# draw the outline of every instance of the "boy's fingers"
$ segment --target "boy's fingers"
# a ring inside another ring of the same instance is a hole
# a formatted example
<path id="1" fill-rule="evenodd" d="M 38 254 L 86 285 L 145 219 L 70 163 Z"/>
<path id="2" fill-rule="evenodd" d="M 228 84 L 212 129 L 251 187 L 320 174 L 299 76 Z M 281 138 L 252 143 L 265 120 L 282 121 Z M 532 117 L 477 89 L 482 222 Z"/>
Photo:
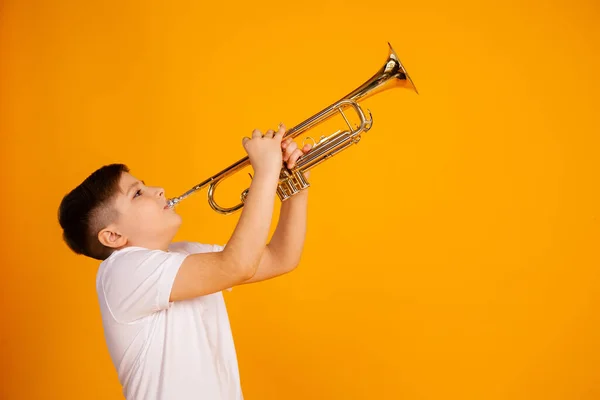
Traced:
<path id="1" fill-rule="evenodd" d="M 297 149 L 297 145 L 296 142 L 291 142 L 285 149 L 283 157 L 283 160 L 286 161 L 290 158 L 291 154 Z"/>
<path id="2" fill-rule="evenodd" d="M 281 139 L 282 139 L 284 134 L 285 134 L 286 128 L 285 130 L 285 125 L 282 123 L 280 123 L 278 127 L 277 133 L 275 135 L 276 138 Z"/>
<path id="3" fill-rule="evenodd" d="M 284 149 L 291 143 L 293 139 L 290 137 L 287 138 L 282 141 L 282 148 Z"/>
<path id="4" fill-rule="evenodd" d="M 307 152 L 311 150 L 313 146 L 311 145 L 313 144 L 306 144 L 302 149 L 303 152 Z"/>
<path id="5" fill-rule="evenodd" d="M 252 137 L 253 139 L 257 138 L 261 138 L 263 136 L 261 131 L 258 129 L 254 129 L 252 133 Z"/>
<path id="6" fill-rule="evenodd" d="M 264 134 L 264 136 L 262 137 L 269 138 L 273 138 L 274 134 L 274 130 L 270 129 Z"/>
<path id="7" fill-rule="evenodd" d="M 246 143 L 251 139 L 247 137 L 243 137 L 242 141 L 242 145 L 245 146 L 246 144 Z"/>
<path id="8" fill-rule="evenodd" d="M 296 162 L 303 154 L 301 150 L 300 149 L 296 149 L 291 155 L 287 163 L 288 164 L 288 168 L 292 168 L 294 167 Z"/>

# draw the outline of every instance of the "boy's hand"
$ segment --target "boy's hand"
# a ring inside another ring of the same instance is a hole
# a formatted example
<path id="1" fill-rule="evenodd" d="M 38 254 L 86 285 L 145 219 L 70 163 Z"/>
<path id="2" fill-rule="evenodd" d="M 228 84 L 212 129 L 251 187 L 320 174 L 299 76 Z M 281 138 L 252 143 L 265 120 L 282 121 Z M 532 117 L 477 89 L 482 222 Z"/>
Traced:
<path id="1" fill-rule="evenodd" d="M 262 173 L 272 173 L 279 175 L 282 163 L 282 157 L 281 145 L 285 129 L 284 125 L 280 124 L 278 131 L 269 130 L 263 135 L 261 131 L 256 128 L 252 133 L 252 138 L 244 137 L 242 143 L 249 157 L 251 165 L 257 174 Z"/>
<path id="2" fill-rule="evenodd" d="M 308 153 L 312 148 L 312 144 L 307 144 L 300 148 L 298 146 L 291 137 L 282 140 L 281 147 L 283 151 L 283 162 L 287 163 L 287 168 L 290 169 L 294 168 L 297 161 L 301 156 Z M 304 174 L 308 180 L 311 171 L 306 171 Z"/>

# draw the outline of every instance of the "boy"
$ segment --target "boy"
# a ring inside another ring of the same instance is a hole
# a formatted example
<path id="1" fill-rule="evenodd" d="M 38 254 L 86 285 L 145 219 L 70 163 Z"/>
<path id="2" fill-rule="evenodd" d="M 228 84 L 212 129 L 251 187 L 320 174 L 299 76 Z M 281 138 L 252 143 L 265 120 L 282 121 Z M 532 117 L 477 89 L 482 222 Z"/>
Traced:
<path id="1" fill-rule="evenodd" d="M 127 400 L 238 400 L 243 399 L 235 350 L 222 291 L 238 285 L 262 281 L 291 271 L 299 264 L 306 230 L 307 189 L 282 204 L 278 224 L 271 240 L 267 243 L 279 173 L 283 163 L 292 168 L 299 157 L 311 149 L 309 144 L 301 149 L 290 139 L 282 140 L 286 129 L 281 123 L 277 132 L 269 129 L 264 135 L 258 130 L 253 130 L 252 138 L 244 137 L 243 144 L 254 170 L 254 176 L 237 225 L 226 247 L 192 242 L 171 243 L 181 223 L 181 217 L 167 206 L 163 188 L 147 187 L 130 174 L 126 166 L 114 164 L 100 168 L 63 198 L 59 210 L 59 220 L 65 242 L 74 252 L 102 261 L 97 274 L 96 285 L 107 346 Z"/>

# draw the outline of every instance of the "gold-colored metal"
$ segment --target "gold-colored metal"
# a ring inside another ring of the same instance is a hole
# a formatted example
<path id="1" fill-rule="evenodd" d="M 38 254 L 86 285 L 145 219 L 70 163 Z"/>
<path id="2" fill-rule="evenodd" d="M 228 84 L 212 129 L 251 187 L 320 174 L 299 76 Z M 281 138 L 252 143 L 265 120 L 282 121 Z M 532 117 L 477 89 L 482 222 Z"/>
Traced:
<path id="1" fill-rule="evenodd" d="M 304 173 L 349 147 L 359 142 L 363 132 L 370 130 L 373 124 L 372 115 L 368 109 L 368 119 L 357 101 L 391 88 L 404 88 L 413 90 L 418 94 L 417 89 L 389 43 L 389 53 L 384 65 L 376 74 L 353 91 L 323 110 L 290 129 L 285 133 L 284 138 L 295 137 L 334 116 L 339 112 L 348 126 L 348 130 L 340 130 L 326 137 L 322 136 L 312 149 L 298 159 L 293 169 L 289 169 L 284 166 L 281 171 L 277 194 L 281 201 L 285 201 L 294 195 L 310 186 L 305 177 Z M 241 202 L 233 207 L 220 207 L 214 199 L 214 194 L 217 187 L 223 180 L 250 164 L 249 157 L 247 156 L 195 186 L 180 196 L 168 200 L 168 206 L 173 207 L 193 193 L 209 185 L 208 194 L 208 203 L 216 212 L 227 215 L 237 211 L 242 208 L 249 189 L 244 190 L 241 195 Z M 360 122 L 354 128 L 344 113 L 346 109 L 353 110 L 357 115 Z"/>

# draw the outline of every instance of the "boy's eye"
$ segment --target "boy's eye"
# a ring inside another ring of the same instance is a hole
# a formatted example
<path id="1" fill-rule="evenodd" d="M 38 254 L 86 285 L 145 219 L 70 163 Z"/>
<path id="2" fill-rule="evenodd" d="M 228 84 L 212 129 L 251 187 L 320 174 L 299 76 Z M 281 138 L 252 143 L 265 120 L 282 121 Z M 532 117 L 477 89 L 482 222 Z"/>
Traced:
<path id="1" fill-rule="evenodd" d="M 135 194 L 134 197 L 134 198 L 137 197 L 137 196 L 142 194 L 142 193 L 141 189 L 138 189 Z"/>

